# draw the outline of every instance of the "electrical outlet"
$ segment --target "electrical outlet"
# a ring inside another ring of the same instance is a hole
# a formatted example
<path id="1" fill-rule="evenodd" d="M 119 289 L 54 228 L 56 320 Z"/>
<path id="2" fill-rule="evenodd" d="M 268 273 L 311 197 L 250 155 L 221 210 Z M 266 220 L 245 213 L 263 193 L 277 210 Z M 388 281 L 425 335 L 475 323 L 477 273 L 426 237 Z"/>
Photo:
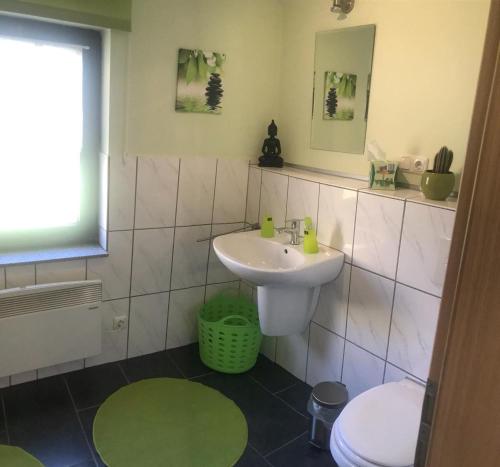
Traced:
<path id="1" fill-rule="evenodd" d="M 422 173 L 426 171 L 428 166 L 429 159 L 426 157 L 416 157 L 413 162 L 413 171 L 418 173 Z"/>
<path id="2" fill-rule="evenodd" d="M 127 324 L 127 317 L 125 316 L 118 316 L 113 318 L 113 330 L 121 330 L 126 328 Z"/>

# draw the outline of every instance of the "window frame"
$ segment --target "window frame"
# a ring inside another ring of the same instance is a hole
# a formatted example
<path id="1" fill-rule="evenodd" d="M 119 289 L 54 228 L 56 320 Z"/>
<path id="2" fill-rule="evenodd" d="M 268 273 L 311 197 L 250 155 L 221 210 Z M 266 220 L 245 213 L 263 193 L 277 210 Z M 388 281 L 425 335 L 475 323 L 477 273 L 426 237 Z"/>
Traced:
<path id="1" fill-rule="evenodd" d="M 99 158 L 101 142 L 102 51 L 102 40 L 101 31 L 51 22 L 12 16 L 0 15 L 0 35 L 16 39 L 32 40 L 54 44 L 66 44 L 81 46 L 83 70 L 82 83 L 82 148 L 80 158 L 80 178 L 81 182 L 80 211 L 80 220 L 76 225 L 52 228 L 36 228 L 28 230 L 0 232 L 0 253 L 29 250 L 39 250 L 89 244 L 97 244 L 99 239 Z M 12 202 L 7 199 L 2 202 Z"/>

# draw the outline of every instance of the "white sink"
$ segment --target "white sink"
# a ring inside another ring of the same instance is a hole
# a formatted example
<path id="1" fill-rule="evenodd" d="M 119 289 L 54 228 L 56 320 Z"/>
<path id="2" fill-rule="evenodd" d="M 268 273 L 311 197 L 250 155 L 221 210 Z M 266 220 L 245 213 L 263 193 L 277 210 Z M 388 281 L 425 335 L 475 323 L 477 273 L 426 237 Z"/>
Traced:
<path id="1" fill-rule="evenodd" d="M 319 252 L 315 254 L 304 254 L 302 245 L 290 245 L 288 233 L 272 238 L 262 238 L 259 230 L 255 231 L 228 234 L 216 238 L 213 242 L 214 249 L 221 262 L 236 275 L 258 286 L 258 305 L 262 332 L 267 335 L 286 335 L 300 333 L 307 327 L 316 307 L 319 295 L 320 286 L 335 279 L 341 271 L 344 261 L 344 253 L 324 246 L 319 246 Z"/>

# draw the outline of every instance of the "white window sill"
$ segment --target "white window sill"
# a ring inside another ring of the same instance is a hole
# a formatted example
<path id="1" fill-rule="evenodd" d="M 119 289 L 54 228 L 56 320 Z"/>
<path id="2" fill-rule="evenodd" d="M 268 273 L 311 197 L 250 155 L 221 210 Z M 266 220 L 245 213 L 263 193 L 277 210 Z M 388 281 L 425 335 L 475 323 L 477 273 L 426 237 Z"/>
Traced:
<path id="1" fill-rule="evenodd" d="M 83 259 L 87 258 L 107 256 L 109 253 L 98 244 L 87 244 L 61 248 L 54 248 L 38 250 L 22 251 L 6 253 L 0 253 L 0 267 L 34 263 L 76 259 Z"/>

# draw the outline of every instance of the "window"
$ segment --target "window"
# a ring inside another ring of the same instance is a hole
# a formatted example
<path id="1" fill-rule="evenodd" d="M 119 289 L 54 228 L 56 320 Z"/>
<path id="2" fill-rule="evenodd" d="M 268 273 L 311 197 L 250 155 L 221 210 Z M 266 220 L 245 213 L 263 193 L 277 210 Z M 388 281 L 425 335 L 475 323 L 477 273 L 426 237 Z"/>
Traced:
<path id="1" fill-rule="evenodd" d="M 37 249 L 98 242 L 99 173 L 101 78 L 101 37 L 98 31 L 0 15 L 0 252 L 28 249 Z"/>

